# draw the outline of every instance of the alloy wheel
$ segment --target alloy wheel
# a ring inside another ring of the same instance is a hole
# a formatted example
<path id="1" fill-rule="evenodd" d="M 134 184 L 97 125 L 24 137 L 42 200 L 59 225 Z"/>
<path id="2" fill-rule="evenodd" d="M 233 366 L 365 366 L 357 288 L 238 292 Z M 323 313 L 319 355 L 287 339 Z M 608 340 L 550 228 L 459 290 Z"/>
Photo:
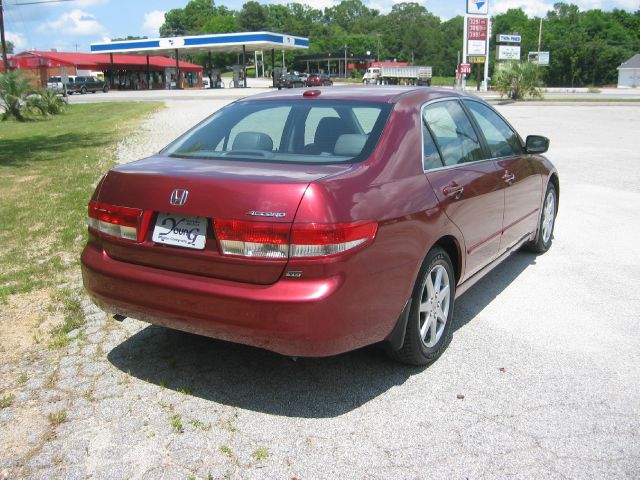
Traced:
<path id="1" fill-rule="evenodd" d="M 449 276 L 443 265 L 435 265 L 426 276 L 423 286 L 419 311 L 420 321 L 420 336 L 423 343 L 427 348 L 432 348 L 438 343 L 442 336 L 445 328 L 451 303 L 450 286 Z"/>
<path id="2" fill-rule="evenodd" d="M 555 216 L 555 196 L 553 191 L 549 191 L 547 195 L 543 209 L 542 230 L 542 239 L 545 244 L 549 242 L 553 229 L 554 222 Z"/>

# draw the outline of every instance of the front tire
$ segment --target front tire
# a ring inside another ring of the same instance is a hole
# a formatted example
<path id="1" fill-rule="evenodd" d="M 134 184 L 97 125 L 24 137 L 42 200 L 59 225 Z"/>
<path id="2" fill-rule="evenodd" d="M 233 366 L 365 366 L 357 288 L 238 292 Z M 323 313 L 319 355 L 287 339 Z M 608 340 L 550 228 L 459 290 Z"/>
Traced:
<path id="1" fill-rule="evenodd" d="M 451 261 L 447 253 L 441 247 L 434 247 L 428 254 L 423 262 L 414 287 L 411 306 L 403 345 L 399 350 L 389 353 L 393 358 L 403 363 L 420 366 L 426 366 L 436 361 L 446 348 L 450 337 L 454 309 L 455 289 L 455 275 Z"/>
<path id="2" fill-rule="evenodd" d="M 555 220 L 557 213 L 557 193 L 554 183 L 549 183 L 546 193 L 539 222 L 537 234 L 535 240 L 526 245 L 527 249 L 536 253 L 545 253 L 551 246 L 553 239 L 553 232 L 555 224 Z"/>
<path id="3" fill-rule="evenodd" d="M 87 93 L 87 89 L 84 87 L 82 87 L 80 91 L 81 94 L 83 95 Z"/>

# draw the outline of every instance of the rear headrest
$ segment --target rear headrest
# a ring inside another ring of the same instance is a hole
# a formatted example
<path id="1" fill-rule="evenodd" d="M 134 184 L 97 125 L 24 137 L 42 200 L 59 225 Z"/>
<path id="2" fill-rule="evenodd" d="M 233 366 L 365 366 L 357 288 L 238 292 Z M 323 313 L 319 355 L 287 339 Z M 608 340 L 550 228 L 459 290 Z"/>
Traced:
<path id="1" fill-rule="evenodd" d="M 254 150 L 273 151 L 273 141 L 270 136 L 264 133 L 256 132 L 241 132 L 236 135 L 232 145 L 232 150 Z"/>
<path id="2" fill-rule="evenodd" d="M 362 134 L 342 134 L 337 139 L 334 150 L 334 154 L 338 156 L 356 156 L 360 154 L 369 136 Z"/>
<path id="3" fill-rule="evenodd" d="M 318 151 L 330 153 L 334 151 L 337 138 L 342 134 L 353 132 L 353 130 L 349 128 L 345 121 L 338 117 L 324 117 L 319 121 L 314 138 L 314 145 Z"/>

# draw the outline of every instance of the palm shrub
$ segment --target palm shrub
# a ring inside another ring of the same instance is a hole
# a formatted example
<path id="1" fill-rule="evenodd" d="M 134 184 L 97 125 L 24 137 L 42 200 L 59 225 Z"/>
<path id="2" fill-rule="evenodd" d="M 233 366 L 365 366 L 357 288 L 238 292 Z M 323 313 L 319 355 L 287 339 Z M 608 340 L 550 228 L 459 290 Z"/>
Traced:
<path id="1" fill-rule="evenodd" d="M 511 62 L 502 65 L 495 76 L 494 82 L 499 92 L 514 100 L 519 100 L 527 97 L 542 98 L 542 93 L 540 89 L 542 84 L 539 73 L 539 67 L 535 64 L 528 62 Z"/>
<path id="2" fill-rule="evenodd" d="M 9 71 L 0 75 L 0 104 L 3 108 L 2 121 L 13 116 L 20 121 L 25 120 L 24 114 L 28 108 L 25 98 L 31 90 L 30 81 L 23 77 L 16 71 Z"/>
<path id="3" fill-rule="evenodd" d="M 28 108 L 39 112 L 43 116 L 59 114 L 64 110 L 65 104 L 62 98 L 57 95 L 54 91 L 46 89 L 36 89 L 27 97 L 26 102 Z"/>

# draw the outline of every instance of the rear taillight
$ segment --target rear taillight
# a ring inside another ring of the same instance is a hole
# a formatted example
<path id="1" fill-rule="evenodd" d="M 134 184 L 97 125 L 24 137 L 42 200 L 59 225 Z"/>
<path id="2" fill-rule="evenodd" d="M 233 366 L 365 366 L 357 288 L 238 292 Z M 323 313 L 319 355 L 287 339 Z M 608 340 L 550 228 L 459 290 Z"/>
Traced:
<path id="1" fill-rule="evenodd" d="M 102 233 L 119 238 L 136 241 L 141 241 L 143 233 L 143 212 L 141 209 L 112 205 L 95 201 L 90 201 L 88 207 L 88 226 Z"/>
<path id="2" fill-rule="evenodd" d="M 374 239 L 377 229 L 377 223 L 371 222 L 355 222 L 357 223 L 320 224 L 316 223 L 306 224 L 295 224 L 292 233 L 291 257 L 313 257 L 333 255 L 341 253 L 364 244 Z"/>
<path id="3" fill-rule="evenodd" d="M 214 223 L 216 233 L 223 254 L 279 259 L 288 257 L 289 248 L 290 224 L 283 223 L 253 222 L 234 220 L 226 220 L 216 219 Z"/>
<path id="4" fill-rule="evenodd" d="M 292 229 L 291 224 L 283 223 L 256 222 L 216 219 L 214 223 L 216 234 L 223 254 L 232 255 L 278 259 L 292 257 L 301 258 L 330 256 L 344 252 L 365 244 L 373 240 L 377 231 L 377 222 L 365 222 L 330 224 L 294 224 Z"/>

